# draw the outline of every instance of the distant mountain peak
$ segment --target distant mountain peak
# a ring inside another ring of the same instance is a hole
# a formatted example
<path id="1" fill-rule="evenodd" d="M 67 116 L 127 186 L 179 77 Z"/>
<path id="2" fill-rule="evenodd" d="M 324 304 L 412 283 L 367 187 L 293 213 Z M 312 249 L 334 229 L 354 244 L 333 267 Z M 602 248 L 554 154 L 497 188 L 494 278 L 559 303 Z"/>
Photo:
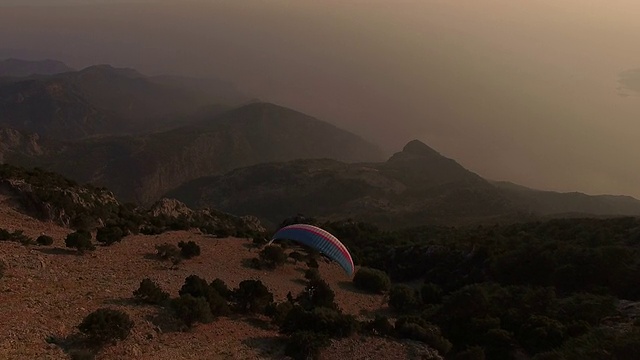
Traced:
<path id="1" fill-rule="evenodd" d="M 414 139 L 406 144 L 401 152 L 416 155 L 436 155 L 440 156 L 440 153 L 430 147 L 424 143 L 416 139 Z"/>
<path id="2" fill-rule="evenodd" d="M 81 74 L 95 73 L 108 75 L 121 76 L 131 78 L 140 78 L 145 76 L 136 70 L 131 68 L 116 68 L 109 64 L 99 64 L 87 67 L 79 71 L 80 75 Z"/>

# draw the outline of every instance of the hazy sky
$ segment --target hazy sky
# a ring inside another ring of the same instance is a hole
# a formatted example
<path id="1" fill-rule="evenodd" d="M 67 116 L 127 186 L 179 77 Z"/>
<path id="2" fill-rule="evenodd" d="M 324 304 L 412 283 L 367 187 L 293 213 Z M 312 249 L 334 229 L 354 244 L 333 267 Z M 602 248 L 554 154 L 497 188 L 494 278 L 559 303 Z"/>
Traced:
<path id="1" fill-rule="evenodd" d="M 230 80 L 251 95 L 302 111 L 362 135 L 391 153 L 415 137 L 482 176 L 549 190 L 640 195 L 640 71 L 631 71 L 640 67 L 640 1 L 634 0 L 245 0 L 210 1 L 0 0 L 0 57 L 58 58 L 77 68 L 100 62 L 137 69 L 147 74 L 168 73 L 211 75 Z M 623 72 L 632 78 L 619 83 L 619 75 Z"/>

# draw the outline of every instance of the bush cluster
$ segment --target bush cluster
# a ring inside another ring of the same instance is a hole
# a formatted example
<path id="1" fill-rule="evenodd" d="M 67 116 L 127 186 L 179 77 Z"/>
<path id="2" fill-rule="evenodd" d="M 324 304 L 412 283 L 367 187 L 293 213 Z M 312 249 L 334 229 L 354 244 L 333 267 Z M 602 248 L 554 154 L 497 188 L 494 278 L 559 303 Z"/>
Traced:
<path id="1" fill-rule="evenodd" d="M 134 324 L 127 314 L 121 311 L 106 308 L 102 308 L 90 313 L 77 327 L 93 344 L 100 345 L 126 339 L 129 335 Z"/>
<path id="2" fill-rule="evenodd" d="M 67 235 L 65 239 L 65 243 L 66 247 L 75 248 L 77 249 L 78 253 L 82 254 L 86 251 L 91 251 L 95 250 L 95 245 L 91 242 L 92 235 L 87 231 L 83 230 L 79 230 L 74 232 Z"/>
<path id="3" fill-rule="evenodd" d="M 388 291 L 391 286 L 391 282 L 387 274 L 381 270 L 364 267 L 358 270 L 355 274 L 353 280 L 354 286 L 362 290 L 367 291 L 373 293 L 384 293 Z"/>

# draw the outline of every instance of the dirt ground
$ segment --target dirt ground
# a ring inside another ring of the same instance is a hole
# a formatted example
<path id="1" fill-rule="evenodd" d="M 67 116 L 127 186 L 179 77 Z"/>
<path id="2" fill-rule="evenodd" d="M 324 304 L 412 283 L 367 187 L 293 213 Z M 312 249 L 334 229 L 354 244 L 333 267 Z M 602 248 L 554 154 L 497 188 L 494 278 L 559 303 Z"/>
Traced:
<path id="1" fill-rule="evenodd" d="M 101 307 L 120 309 L 129 314 L 136 326 L 127 340 L 105 347 L 97 359 L 283 359 L 284 338 L 263 319 L 234 316 L 219 318 L 210 324 L 199 325 L 187 332 L 170 331 L 171 319 L 157 307 L 136 305 L 130 299 L 143 278 L 151 278 L 174 298 L 187 276 L 195 274 L 209 281 L 220 277 L 231 289 L 246 279 L 260 279 L 273 293 L 276 301 L 283 301 L 290 290 L 294 296 L 304 289 L 304 271 L 307 265 L 290 263 L 274 271 L 262 271 L 246 267 L 247 260 L 257 256 L 258 250 L 246 239 L 218 239 L 195 232 L 179 231 L 153 236 L 140 235 L 127 237 L 121 242 L 108 247 L 98 246 L 96 251 L 81 255 L 64 247 L 64 238 L 71 230 L 32 219 L 5 206 L 0 206 L 0 228 L 23 231 L 34 238 L 43 232 L 55 238 L 52 246 L 26 246 L 10 242 L 0 242 L 0 259 L 8 266 L 0 283 L 0 359 L 68 359 L 69 355 L 59 346 L 45 341 L 52 337 L 63 338 L 77 332 L 75 328 L 86 315 Z M 416 343 L 391 341 L 386 339 L 358 336 L 334 342 L 323 353 L 324 359 L 420 359 L 430 353 L 429 349 Z M 384 296 L 361 293 L 353 288 L 349 279 L 337 264 L 321 262 L 319 272 L 336 293 L 336 301 L 345 312 L 364 318 L 373 311 L 386 308 Z M 182 240 L 193 240 L 201 246 L 201 255 L 183 262 L 173 269 L 171 264 L 154 259 L 156 245 L 164 243 L 176 244 Z"/>

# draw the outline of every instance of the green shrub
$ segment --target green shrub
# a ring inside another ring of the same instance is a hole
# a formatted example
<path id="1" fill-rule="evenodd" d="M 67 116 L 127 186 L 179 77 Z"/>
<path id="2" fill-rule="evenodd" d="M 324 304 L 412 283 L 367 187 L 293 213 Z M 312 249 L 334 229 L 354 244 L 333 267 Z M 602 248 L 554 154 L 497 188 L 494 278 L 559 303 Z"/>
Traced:
<path id="1" fill-rule="evenodd" d="M 271 303 L 265 310 L 265 315 L 269 316 L 272 320 L 272 322 L 278 326 L 281 326 L 284 322 L 286 318 L 289 313 L 294 307 L 293 303 L 289 301 L 285 301 L 278 303 Z"/>
<path id="2" fill-rule="evenodd" d="M 180 295 L 185 295 L 187 294 L 197 298 L 203 298 L 209 306 L 211 314 L 215 316 L 227 314 L 230 310 L 226 301 L 213 287 L 209 286 L 205 280 L 195 275 L 190 275 L 185 280 L 185 282 L 179 292 Z"/>
<path id="3" fill-rule="evenodd" d="M 267 238 L 261 236 L 257 236 L 252 238 L 252 243 L 257 246 L 261 246 L 267 244 L 268 242 Z"/>
<path id="4" fill-rule="evenodd" d="M 156 254 L 160 259 L 165 260 L 175 259 L 179 257 L 180 255 L 180 250 L 174 245 L 166 243 L 160 245 L 156 245 L 155 248 L 157 253 Z"/>
<path id="5" fill-rule="evenodd" d="M 279 266 L 284 265 L 287 259 L 287 255 L 281 247 L 272 245 L 269 245 L 260 251 L 259 256 L 261 263 L 268 269 L 274 269 Z"/>
<path id="6" fill-rule="evenodd" d="M 307 260 L 307 266 L 310 268 L 316 268 L 316 269 L 320 266 L 315 258 L 311 258 Z"/>
<path id="7" fill-rule="evenodd" d="M 169 294 L 161 289 L 155 282 L 148 278 L 146 278 L 141 281 L 139 288 L 133 292 L 134 298 L 138 301 L 143 303 L 154 304 L 158 305 L 162 304 L 169 299 Z"/>
<path id="8" fill-rule="evenodd" d="M 390 336 L 394 335 L 395 331 L 394 327 L 386 316 L 376 315 L 374 319 L 367 323 L 366 326 L 368 331 L 375 335 L 384 336 Z"/>
<path id="9" fill-rule="evenodd" d="M 165 231 L 166 230 L 161 227 L 155 226 L 144 226 L 140 229 L 140 233 L 144 235 L 158 235 L 164 233 Z"/>
<path id="10" fill-rule="evenodd" d="M 306 310 L 300 306 L 296 305 L 289 311 L 280 327 L 280 331 L 285 334 L 292 334 L 301 331 L 312 331 L 316 333 L 323 334 L 335 338 L 341 338 L 350 336 L 358 331 L 359 325 L 358 321 L 351 315 L 345 315 L 336 310 L 322 307 L 318 307 L 311 310 Z"/>
<path id="11" fill-rule="evenodd" d="M 95 351 L 96 350 L 86 349 L 74 349 L 69 351 L 69 356 L 71 360 L 94 360 L 96 356 Z"/>
<path id="12" fill-rule="evenodd" d="M 216 278 L 210 283 L 210 287 L 211 287 L 219 293 L 224 299 L 229 300 L 231 299 L 232 292 L 228 287 L 224 281 L 218 278 Z"/>
<path id="13" fill-rule="evenodd" d="M 47 235 L 41 235 L 36 239 L 36 243 L 40 245 L 47 246 L 52 245 L 54 241 L 55 240 L 51 237 Z"/>
<path id="14" fill-rule="evenodd" d="M 391 282 L 388 276 L 385 272 L 375 269 L 363 267 L 358 270 L 355 274 L 353 280 L 353 285 L 359 289 L 373 293 L 383 293 L 389 290 L 391 285 Z"/>
<path id="15" fill-rule="evenodd" d="M 397 322 L 395 330 L 399 337 L 404 338 L 421 341 L 434 348 L 442 355 L 446 355 L 452 348 L 452 344 L 447 339 L 443 337 L 438 327 L 434 325 L 430 324 L 421 325 L 413 322 Z"/>
<path id="16" fill-rule="evenodd" d="M 233 297 L 237 311 L 241 312 L 264 313 L 267 308 L 273 301 L 273 295 L 260 280 L 243 280 L 233 292 L 232 298 Z"/>
<path id="17" fill-rule="evenodd" d="M 117 226 L 106 226 L 97 229 L 96 237 L 96 241 L 109 245 L 113 244 L 113 243 L 121 241 L 123 237 L 123 232 L 121 228 Z"/>
<path id="18" fill-rule="evenodd" d="M 186 259 L 189 259 L 200 255 L 201 251 L 200 247 L 194 241 L 190 241 L 186 242 L 180 241 L 177 246 L 181 249 L 180 252 L 182 257 Z"/>
<path id="19" fill-rule="evenodd" d="M 177 317 L 189 327 L 193 326 L 196 323 L 209 323 L 213 321 L 213 314 L 212 314 L 208 303 L 204 297 L 194 297 L 189 294 L 181 294 L 180 297 L 172 300 L 171 305 Z"/>
<path id="20" fill-rule="evenodd" d="M 95 250 L 95 247 L 91 241 L 91 235 L 88 231 L 79 230 L 78 231 L 68 234 L 65 239 L 65 243 L 66 247 L 77 248 L 78 252 L 82 254 L 87 250 L 91 251 Z"/>
<path id="21" fill-rule="evenodd" d="M 421 299 L 424 304 L 438 304 L 442 302 L 443 292 L 441 288 L 437 284 L 431 283 L 426 283 L 422 285 L 420 291 Z"/>
<path id="22" fill-rule="evenodd" d="M 389 301 L 388 303 L 390 307 L 401 313 L 405 313 L 413 311 L 417 309 L 421 304 L 416 290 L 409 286 L 402 284 L 398 285 L 394 285 L 391 289 L 389 295 Z"/>
<path id="23" fill-rule="evenodd" d="M 525 349 L 533 353 L 541 352 L 546 350 L 550 350 L 560 345 L 564 341 L 566 329 L 564 325 L 558 321 L 544 316 L 540 316 L 532 315 L 522 326 L 518 338 Z"/>
<path id="24" fill-rule="evenodd" d="M 309 280 L 310 281 L 317 281 L 322 280 L 319 272 L 317 268 L 310 268 L 306 270 L 304 275 L 305 279 Z"/>
<path id="25" fill-rule="evenodd" d="M 86 317 L 78 327 L 81 332 L 85 334 L 90 341 L 97 344 L 102 344 L 127 339 L 134 324 L 127 314 L 121 311 L 106 308 L 102 308 L 93 312 Z"/>
<path id="26" fill-rule="evenodd" d="M 309 281 L 304 291 L 296 299 L 307 308 L 320 307 L 335 309 L 339 308 L 335 302 L 335 294 L 327 282 L 321 279 L 314 279 Z"/>
<path id="27" fill-rule="evenodd" d="M 322 348 L 327 347 L 330 343 L 328 336 L 324 334 L 320 334 L 309 331 L 300 331 L 302 332 L 297 332 L 291 335 L 287 342 L 285 349 L 285 355 L 286 355 L 296 360 L 319 359 L 320 351 Z"/>

